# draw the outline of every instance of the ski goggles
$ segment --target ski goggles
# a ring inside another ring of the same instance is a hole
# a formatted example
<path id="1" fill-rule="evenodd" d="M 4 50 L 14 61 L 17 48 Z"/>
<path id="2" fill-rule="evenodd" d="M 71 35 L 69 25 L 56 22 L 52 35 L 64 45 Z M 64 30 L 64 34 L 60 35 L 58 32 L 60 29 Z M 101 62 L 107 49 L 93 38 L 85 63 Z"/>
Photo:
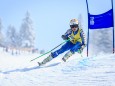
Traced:
<path id="1" fill-rule="evenodd" d="M 71 28 L 77 28 L 78 26 L 78 24 L 74 24 L 76 25 L 70 25 Z"/>

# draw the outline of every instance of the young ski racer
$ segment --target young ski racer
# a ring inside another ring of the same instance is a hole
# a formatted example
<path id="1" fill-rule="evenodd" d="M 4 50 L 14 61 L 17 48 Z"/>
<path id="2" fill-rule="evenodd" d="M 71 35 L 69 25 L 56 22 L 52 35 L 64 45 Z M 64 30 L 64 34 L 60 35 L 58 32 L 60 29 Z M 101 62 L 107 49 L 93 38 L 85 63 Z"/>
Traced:
<path id="1" fill-rule="evenodd" d="M 85 40 L 85 36 L 83 31 L 80 27 L 79 29 L 79 23 L 77 19 L 74 19 L 70 20 L 70 29 L 66 31 L 66 32 L 63 36 L 62 34 L 62 39 L 65 40 L 70 40 L 68 41 L 63 45 L 62 44 L 61 48 L 53 52 L 46 58 L 41 62 L 38 62 L 39 66 L 41 66 L 52 60 L 52 59 L 57 57 L 59 55 L 65 52 L 66 51 L 68 51 L 64 56 L 62 59 L 65 63 L 66 62 L 68 58 L 72 56 L 74 54 L 76 53 L 74 52 L 82 53 L 82 52 L 86 45 Z"/>

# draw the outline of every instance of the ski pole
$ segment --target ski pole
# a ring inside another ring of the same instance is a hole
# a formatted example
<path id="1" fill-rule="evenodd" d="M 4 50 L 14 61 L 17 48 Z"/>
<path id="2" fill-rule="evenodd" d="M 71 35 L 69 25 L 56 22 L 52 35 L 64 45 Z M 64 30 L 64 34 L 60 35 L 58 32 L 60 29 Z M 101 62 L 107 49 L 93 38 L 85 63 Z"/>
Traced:
<path id="1" fill-rule="evenodd" d="M 33 59 L 30 61 L 33 61 L 49 53 L 63 44 L 70 40 L 69 38 L 68 40 L 66 40 L 55 47 L 49 51 Z"/>

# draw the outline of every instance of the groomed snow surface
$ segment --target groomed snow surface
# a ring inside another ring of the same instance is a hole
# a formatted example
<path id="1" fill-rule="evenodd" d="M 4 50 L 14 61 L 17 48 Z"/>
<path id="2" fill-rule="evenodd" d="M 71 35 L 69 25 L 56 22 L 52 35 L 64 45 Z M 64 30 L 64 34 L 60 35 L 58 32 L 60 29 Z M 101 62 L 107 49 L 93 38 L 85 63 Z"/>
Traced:
<path id="1" fill-rule="evenodd" d="M 37 62 L 42 60 L 47 57 L 47 55 L 40 58 L 34 61 L 30 62 L 30 60 L 40 55 L 38 54 L 26 54 L 16 55 L 12 55 L 9 53 L 3 52 L 1 49 L 0 51 L 0 86 L 115 86 L 115 54 L 104 54 L 97 56 L 91 57 L 87 57 L 83 55 L 83 58 L 81 55 L 77 54 L 73 55 L 67 62 L 62 62 L 61 59 L 62 58 L 64 54 L 63 54 L 58 57 L 54 59 L 50 62 L 44 66 L 40 67 L 38 66 Z"/>

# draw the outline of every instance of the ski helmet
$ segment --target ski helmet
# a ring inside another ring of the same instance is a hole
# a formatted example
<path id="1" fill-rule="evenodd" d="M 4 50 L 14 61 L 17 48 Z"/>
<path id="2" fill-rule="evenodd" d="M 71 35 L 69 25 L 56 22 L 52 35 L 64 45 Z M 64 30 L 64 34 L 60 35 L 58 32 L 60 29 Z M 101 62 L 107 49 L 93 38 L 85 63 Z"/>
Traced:
<path id="1" fill-rule="evenodd" d="M 77 19 L 71 19 L 70 21 L 70 25 L 71 29 L 73 27 L 78 27 L 79 22 L 78 21 Z"/>
<path id="2" fill-rule="evenodd" d="M 77 24 L 78 26 L 79 23 L 77 19 L 71 19 L 70 21 L 70 25 L 76 25 Z"/>

